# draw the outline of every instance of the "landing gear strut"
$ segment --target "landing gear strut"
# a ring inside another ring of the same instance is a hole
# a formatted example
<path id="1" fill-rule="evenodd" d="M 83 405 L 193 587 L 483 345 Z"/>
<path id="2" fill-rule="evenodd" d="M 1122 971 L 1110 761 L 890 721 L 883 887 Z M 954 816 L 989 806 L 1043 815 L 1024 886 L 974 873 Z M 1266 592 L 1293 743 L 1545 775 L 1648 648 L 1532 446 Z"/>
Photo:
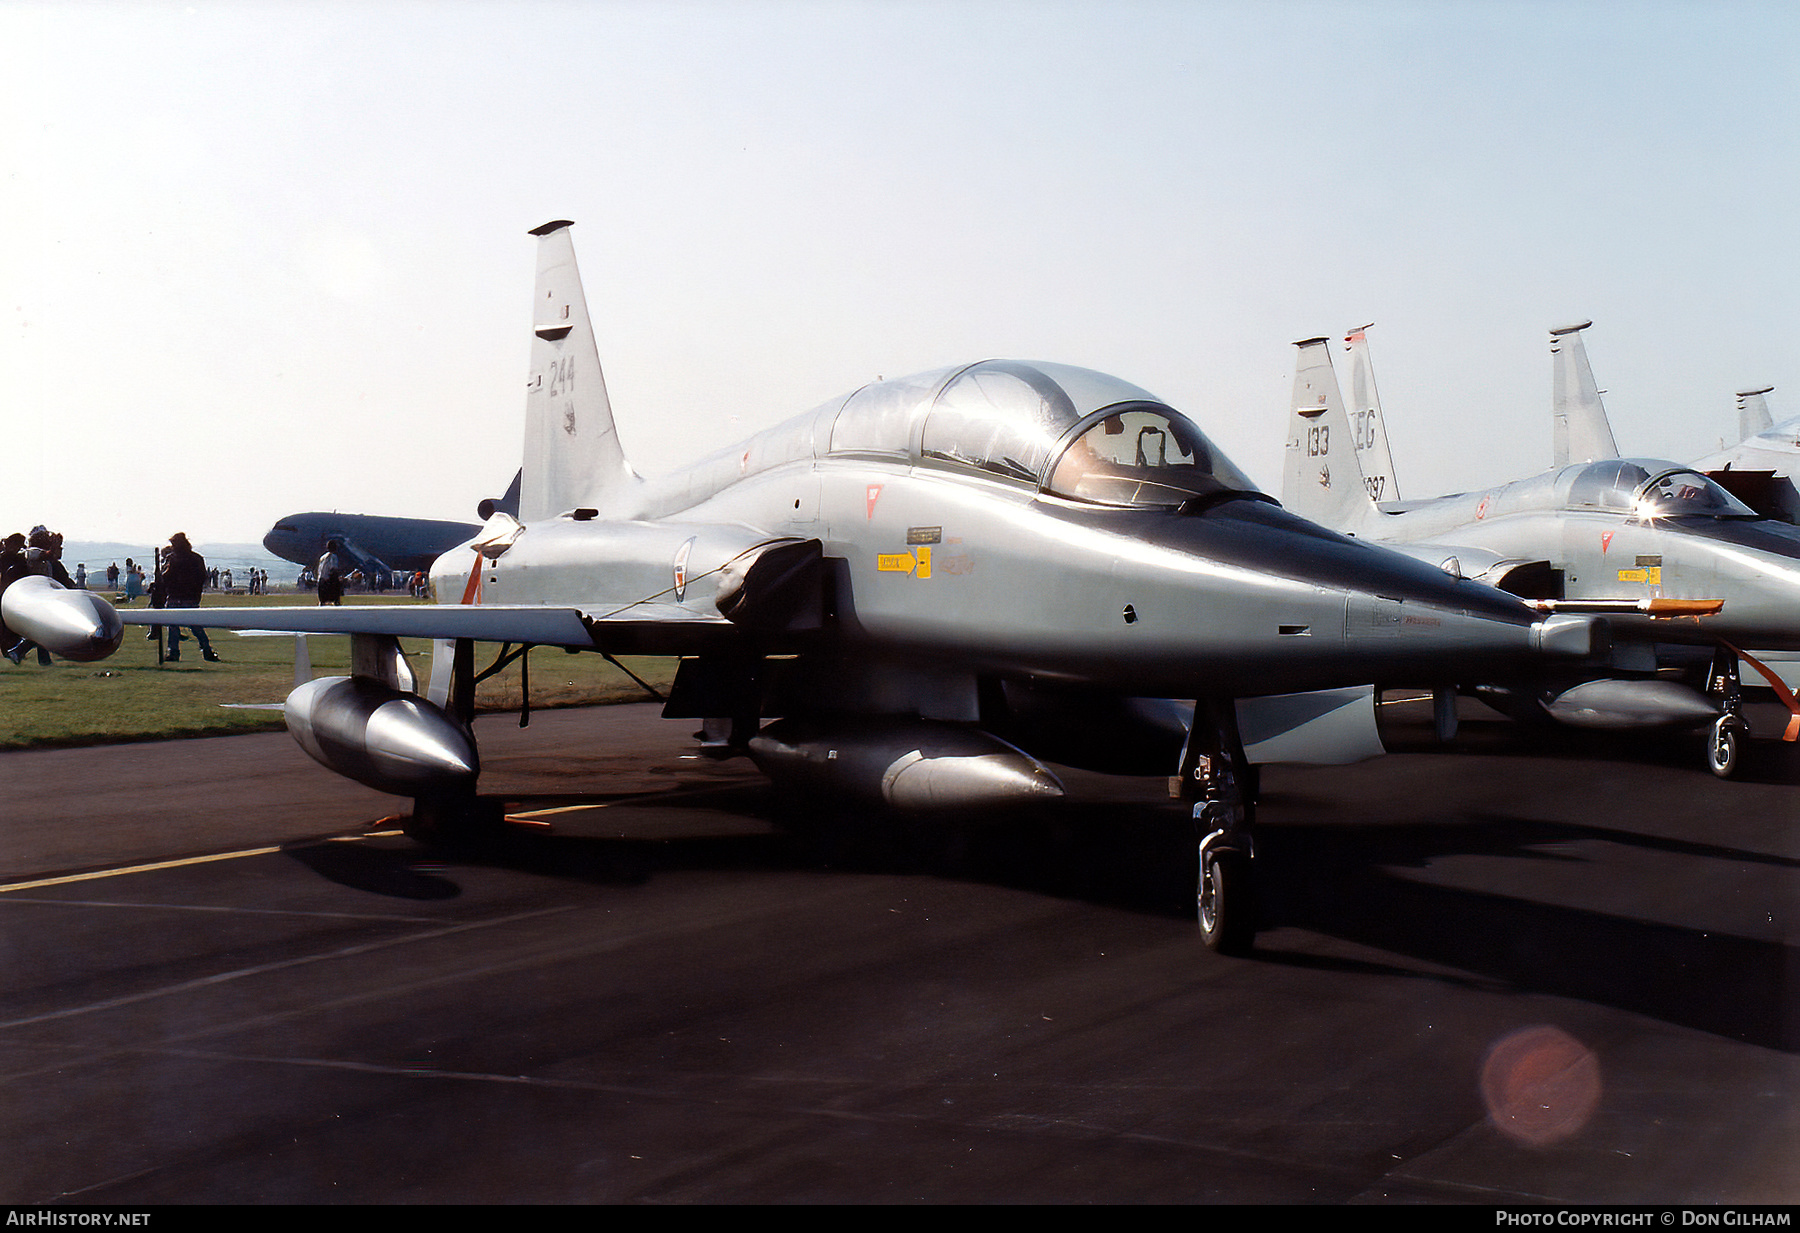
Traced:
<path id="1" fill-rule="evenodd" d="M 1230 699 L 1198 701 L 1181 762 L 1179 797 L 1192 802 L 1198 869 L 1196 903 L 1201 938 L 1208 948 L 1223 955 L 1246 955 L 1253 949 L 1257 911 L 1252 830 L 1256 790 L 1256 772 L 1246 758 L 1237 725 L 1235 705 Z"/>

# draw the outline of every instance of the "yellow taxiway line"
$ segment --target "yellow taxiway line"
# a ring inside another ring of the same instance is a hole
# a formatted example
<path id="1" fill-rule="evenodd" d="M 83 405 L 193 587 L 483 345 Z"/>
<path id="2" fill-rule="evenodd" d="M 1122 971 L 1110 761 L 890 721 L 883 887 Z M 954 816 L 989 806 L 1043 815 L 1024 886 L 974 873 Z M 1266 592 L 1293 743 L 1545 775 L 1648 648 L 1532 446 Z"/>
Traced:
<path id="1" fill-rule="evenodd" d="M 133 874 L 278 853 L 284 850 L 284 845 L 274 845 L 241 850 L 106 869 L 0 885 L 0 893 L 42 888 Z M 351 842 L 366 838 L 395 835 L 402 832 L 384 830 L 353 836 L 337 836 L 328 838 L 326 842 Z"/>

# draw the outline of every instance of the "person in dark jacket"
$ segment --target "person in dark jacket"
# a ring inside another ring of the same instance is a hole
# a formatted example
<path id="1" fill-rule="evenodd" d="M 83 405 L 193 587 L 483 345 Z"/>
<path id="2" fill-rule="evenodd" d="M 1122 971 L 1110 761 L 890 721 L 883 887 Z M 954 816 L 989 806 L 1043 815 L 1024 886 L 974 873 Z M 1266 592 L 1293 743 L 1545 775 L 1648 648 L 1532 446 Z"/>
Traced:
<path id="1" fill-rule="evenodd" d="M 192 547 L 184 533 L 177 533 L 170 538 L 169 546 L 161 555 L 157 581 L 162 606 L 169 608 L 194 608 L 200 606 L 201 594 L 207 582 L 208 574 L 204 559 Z M 205 629 L 198 627 L 189 627 L 206 661 L 219 663 L 220 657 L 211 647 Z M 182 637 L 179 626 L 170 625 L 166 661 L 177 662 L 180 658 L 179 647 Z"/>
<path id="2" fill-rule="evenodd" d="M 24 552 L 24 573 L 47 577 L 66 588 L 73 588 L 74 582 L 61 562 L 63 537 L 58 533 L 50 532 L 46 526 L 35 526 L 28 538 Z M 4 653 L 15 663 L 21 662 L 24 654 L 35 648 L 38 662 L 41 666 L 50 667 L 54 661 L 46 649 L 27 640 L 18 640 Z"/>
<path id="3" fill-rule="evenodd" d="M 344 588 L 343 561 L 340 542 L 334 538 L 327 542 L 326 552 L 320 557 L 316 567 L 318 604 L 323 605 L 340 605 Z"/>
<path id="4" fill-rule="evenodd" d="M 14 581 L 31 573 L 26 559 L 26 536 L 15 532 L 0 543 L 0 595 Z M 23 653 L 31 644 L 0 622 L 0 652 L 15 664 L 22 662 Z"/>

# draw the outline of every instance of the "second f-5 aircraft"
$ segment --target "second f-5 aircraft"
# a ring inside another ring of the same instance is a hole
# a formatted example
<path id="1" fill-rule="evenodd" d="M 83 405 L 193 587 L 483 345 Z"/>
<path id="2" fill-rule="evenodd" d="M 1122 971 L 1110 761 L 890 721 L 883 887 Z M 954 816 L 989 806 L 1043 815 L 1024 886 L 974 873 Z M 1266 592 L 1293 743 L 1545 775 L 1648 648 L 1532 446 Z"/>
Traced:
<path id="1" fill-rule="evenodd" d="M 1481 578 L 1553 611 L 1609 612 L 1615 643 L 1605 664 L 1564 665 L 1511 678 L 1460 678 L 1456 681 L 1516 713 L 1539 713 L 1571 724 L 1596 727 L 1707 726 L 1709 765 L 1723 777 L 1736 771 L 1745 724 L 1737 664 L 1758 662 L 1744 650 L 1800 648 L 1800 529 L 1760 517 L 1699 471 L 1670 461 L 1617 458 L 1609 429 L 1584 408 L 1599 401 L 1575 325 L 1551 332 L 1556 369 L 1556 453 L 1563 463 L 1540 475 L 1481 491 L 1378 505 L 1365 489 L 1325 338 L 1299 342 L 1282 496 L 1288 508 L 1351 535 L 1390 544 L 1451 573 Z M 1794 740 L 1800 721 L 1797 715 L 1784 735 Z"/>

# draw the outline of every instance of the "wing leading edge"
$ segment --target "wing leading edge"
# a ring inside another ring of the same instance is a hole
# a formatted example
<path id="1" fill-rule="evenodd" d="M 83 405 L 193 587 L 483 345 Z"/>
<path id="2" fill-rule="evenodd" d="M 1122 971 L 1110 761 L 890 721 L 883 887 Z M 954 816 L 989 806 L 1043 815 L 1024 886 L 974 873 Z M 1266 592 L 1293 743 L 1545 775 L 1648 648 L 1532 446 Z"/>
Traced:
<path id="1" fill-rule="evenodd" d="M 636 605 L 617 613 L 591 615 L 578 608 L 519 605 L 369 605 L 302 607 L 161 609 L 120 613 L 129 624 L 323 634 L 368 635 L 540 645 L 636 654 L 684 654 L 738 640 L 744 631 L 724 616 L 710 617 L 671 604 Z"/>

